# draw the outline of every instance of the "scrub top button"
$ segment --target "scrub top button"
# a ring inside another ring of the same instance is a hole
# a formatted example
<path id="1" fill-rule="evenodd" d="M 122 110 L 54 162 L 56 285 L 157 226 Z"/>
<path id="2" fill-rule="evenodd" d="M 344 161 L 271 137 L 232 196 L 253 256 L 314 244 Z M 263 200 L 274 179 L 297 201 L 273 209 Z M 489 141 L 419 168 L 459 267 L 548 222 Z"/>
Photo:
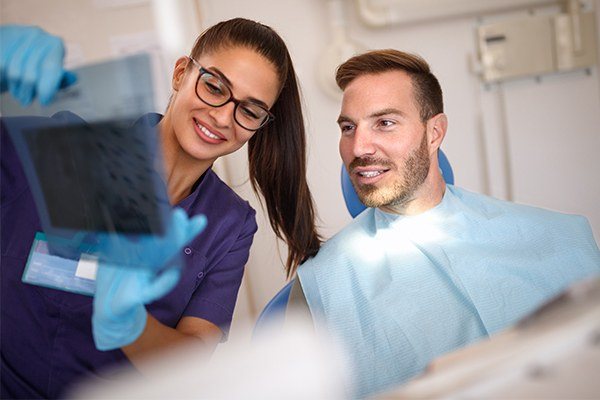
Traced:
<path id="1" fill-rule="evenodd" d="M 190 255 L 192 252 L 191 248 L 187 247 L 184 249 L 184 253 L 187 255 Z"/>

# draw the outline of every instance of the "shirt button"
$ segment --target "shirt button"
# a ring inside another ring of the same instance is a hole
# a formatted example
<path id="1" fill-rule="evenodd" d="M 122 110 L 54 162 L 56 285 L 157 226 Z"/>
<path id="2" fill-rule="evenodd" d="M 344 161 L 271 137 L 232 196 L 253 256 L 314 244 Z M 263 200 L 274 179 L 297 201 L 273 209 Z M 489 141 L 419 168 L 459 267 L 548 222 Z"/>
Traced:
<path id="1" fill-rule="evenodd" d="M 204 273 L 202 271 L 198 273 L 197 278 L 200 279 L 203 277 Z"/>
<path id="2" fill-rule="evenodd" d="M 184 249 L 184 253 L 187 255 L 190 255 L 192 252 L 191 248 L 187 247 Z"/>

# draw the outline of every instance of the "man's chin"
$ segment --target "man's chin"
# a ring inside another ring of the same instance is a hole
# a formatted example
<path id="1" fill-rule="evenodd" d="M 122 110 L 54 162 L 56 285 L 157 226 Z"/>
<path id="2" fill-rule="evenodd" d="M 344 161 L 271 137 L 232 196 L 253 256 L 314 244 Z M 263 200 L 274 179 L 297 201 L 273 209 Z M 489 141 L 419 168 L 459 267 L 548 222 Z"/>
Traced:
<path id="1" fill-rule="evenodd" d="M 364 205 L 371 208 L 375 208 L 383 206 L 387 204 L 389 200 L 382 194 L 378 192 L 380 191 L 376 189 L 369 192 L 362 191 L 357 193 L 360 200 Z"/>

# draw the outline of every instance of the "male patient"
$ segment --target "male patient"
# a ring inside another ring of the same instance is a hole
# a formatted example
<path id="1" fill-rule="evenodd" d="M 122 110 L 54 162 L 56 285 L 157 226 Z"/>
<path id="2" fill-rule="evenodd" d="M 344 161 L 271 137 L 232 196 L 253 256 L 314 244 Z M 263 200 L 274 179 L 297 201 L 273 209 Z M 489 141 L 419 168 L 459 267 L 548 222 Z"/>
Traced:
<path id="1" fill-rule="evenodd" d="M 574 282 L 600 273 L 600 253 L 586 219 L 498 200 L 445 184 L 438 165 L 438 150 L 446 133 L 448 121 L 444 114 L 441 87 L 426 62 L 417 56 L 393 50 L 380 50 L 353 57 L 338 68 L 336 78 L 344 94 L 338 123 L 341 133 L 339 150 L 359 199 L 369 208 L 325 244 L 317 255 L 302 265 L 297 273 L 317 329 L 326 329 L 337 337 L 349 351 L 353 369 L 353 396 L 362 397 L 401 383 L 421 372 L 433 358 L 497 332 L 511 325 Z"/>

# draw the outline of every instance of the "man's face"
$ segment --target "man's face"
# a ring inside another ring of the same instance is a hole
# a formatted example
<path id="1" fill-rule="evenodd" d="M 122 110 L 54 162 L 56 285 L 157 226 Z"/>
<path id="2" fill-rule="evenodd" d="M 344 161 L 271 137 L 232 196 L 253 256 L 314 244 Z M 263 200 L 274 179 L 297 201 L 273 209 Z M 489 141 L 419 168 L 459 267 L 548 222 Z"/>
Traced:
<path id="1" fill-rule="evenodd" d="M 339 148 L 342 159 L 355 189 L 361 201 L 369 207 L 404 206 L 419 196 L 419 190 L 428 175 L 430 164 L 430 150 L 427 138 L 427 125 L 421 121 L 419 107 L 414 97 L 411 78 L 404 71 L 391 71 L 383 73 L 362 76 L 349 83 L 344 92 L 341 112 L 338 121 L 341 132 Z"/>

